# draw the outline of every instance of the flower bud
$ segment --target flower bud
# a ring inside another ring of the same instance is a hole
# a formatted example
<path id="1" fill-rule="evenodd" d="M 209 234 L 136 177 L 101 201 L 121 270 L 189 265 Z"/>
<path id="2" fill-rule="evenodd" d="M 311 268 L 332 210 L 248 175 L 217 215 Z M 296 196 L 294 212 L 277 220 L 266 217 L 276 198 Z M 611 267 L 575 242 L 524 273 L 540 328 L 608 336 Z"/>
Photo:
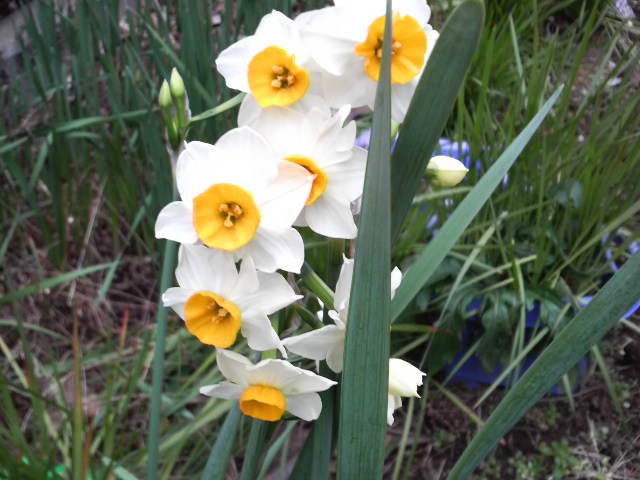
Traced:
<path id="1" fill-rule="evenodd" d="M 180 98 L 184 97 L 185 93 L 185 86 L 182 78 L 178 72 L 176 68 L 173 68 L 170 78 L 170 86 L 171 92 L 175 98 Z"/>
<path id="2" fill-rule="evenodd" d="M 170 89 L 168 82 L 164 80 L 161 86 L 159 94 L 159 104 L 162 109 L 166 109 L 170 107 L 172 102 L 171 94 Z"/>
<path id="3" fill-rule="evenodd" d="M 389 360 L 389 382 L 388 393 L 393 396 L 408 397 L 419 397 L 417 391 L 417 387 L 423 384 L 422 377 L 427 375 L 407 362 L 400 359 L 393 358 Z"/>
<path id="4" fill-rule="evenodd" d="M 431 158 L 427 166 L 427 172 L 433 185 L 444 187 L 453 187 L 462 181 L 468 171 L 469 171 L 462 162 L 454 158 L 445 156 L 438 156 Z"/>

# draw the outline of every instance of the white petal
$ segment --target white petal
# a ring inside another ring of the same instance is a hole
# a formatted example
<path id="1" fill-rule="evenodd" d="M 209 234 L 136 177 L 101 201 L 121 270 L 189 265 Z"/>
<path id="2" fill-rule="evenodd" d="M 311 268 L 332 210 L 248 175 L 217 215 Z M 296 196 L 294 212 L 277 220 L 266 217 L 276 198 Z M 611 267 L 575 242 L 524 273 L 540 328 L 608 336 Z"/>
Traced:
<path id="1" fill-rule="evenodd" d="M 304 47 L 301 40 L 297 25 L 289 18 L 279 11 L 272 10 L 272 12 L 264 16 L 261 20 L 256 30 L 255 36 L 261 44 L 260 50 L 274 44 L 284 49 L 290 54 L 295 56 L 296 64 L 301 65 L 305 64 L 308 56 L 307 51 Z"/>
<path id="2" fill-rule="evenodd" d="M 155 228 L 155 232 L 156 238 L 163 238 L 186 244 L 193 244 L 198 242 L 198 237 L 193 226 L 192 217 L 192 212 L 187 208 L 183 202 L 175 201 L 164 207 L 160 212 L 156 221 Z"/>
<path id="3" fill-rule="evenodd" d="M 240 309 L 244 314 L 246 309 L 242 307 L 247 304 L 244 300 L 247 296 L 259 289 L 259 283 L 258 274 L 253 261 L 249 256 L 248 258 L 243 259 L 240 267 L 240 271 L 235 282 L 230 290 L 229 297 Z"/>
<path id="4" fill-rule="evenodd" d="M 417 387 L 423 383 L 422 377 L 427 375 L 406 361 L 395 358 L 389 360 L 389 395 L 408 397 L 419 397 L 417 391 Z"/>
<path id="5" fill-rule="evenodd" d="M 346 329 L 346 317 L 341 317 L 339 313 L 334 310 L 330 310 L 327 315 L 334 321 L 335 325 L 342 329 Z M 323 313 L 318 311 L 319 315 Z"/>
<path id="6" fill-rule="evenodd" d="M 290 227 L 304 206 L 309 195 L 312 183 L 315 176 L 310 174 L 306 169 L 289 161 L 281 160 L 278 166 L 278 175 L 276 180 L 269 184 L 256 199 L 262 215 L 260 225 L 270 229 L 278 229 Z"/>
<path id="7" fill-rule="evenodd" d="M 322 403 L 320 397 L 317 393 L 305 393 L 301 394 L 289 394 L 285 396 L 286 400 L 286 410 L 290 413 L 304 420 L 309 421 L 316 420 L 320 415 L 322 407 Z"/>
<path id="8" fill-rule="evenodd" d="M 365 171 L 368 152 L 360 147 L 354 147 L 352 156 L 349 160 L 324 169 L 325 173 L 329 176 L 331 189 L 338 189 L 349 201 L 353 201 L 362 195 L 363 189 Z"/>
<path id="9" fill-rule="evenodd" d="M 306 154 L 309 147 L 315 139 L 309 128 L 304 128 L 306 121 L 303 113 L 291 108 L 287 108 L 271 107 L 273 108 L 263 109 L 254 121 L 251 126 L 262 135 L 272 148 L 279 158 L 295 154 Z M 302 144 L 302 148 L 297 147 Z"/>
<path id="10" fill-rule="evenodd" d="M 328 353 L 326 360 L 328 366 L 333 372 L 339 373 L 343 370 L 344 352 L 344 343 L 336 344 L 332 346 Z"/>
<path id="11" fill-rule="evenodd" d="M 253 260 L 257 269 L 264 272 L 272 273 L 279 269 L 295 273 L 300 273 L 300 269 L 304 260 L 304 244 L 301 236 L 295 229 L 291 228 L 280 230 L 272 230 L 264 228 L 259 228 L 253 240 L 242 249 L 242 256 L 250 256 Z"/>
<path id="12" fill-rule="evenodd" d="M 345 310 L 348 306 L 353 274 L 354 260 L 343 257 L 343 263 L 336 286 L 334 300 L 334 306 L 337 311 Z"/>
<path id="13" fill-rule="evenodd" d="M 325 193 L 320 197 L 311 205 L 307 206 L 304 211 L 305 219 L 309 227 L 315 232 L 328 237 L 336 238 L 351 239 L 356 237 L 357 229 L 351 211 L 349 200 L 332 195 L 325 190 Z"/>
<path id="14" fill-rule="evenodd" d="M 271 386 L 280 389 L 282 385 L 286 385 L 293 380 L 301 375 L 302 370 L 292 365 L 288 362 L 283 360 L 267 359 L 262 361 L 248 369 L 248 380 L 251 385 L 258 385 Z"/>
<path id="15" fill-rule="evenodd" d="M 338 108 L 346 104 L 350 105 L 354 108 L 364 106 L 368 104 L 368 90 L 373 86 L 375 91 L 376 83 L 367 76 L 364 70 L 364 63 L 357 60 L 347 67 L 343 75 L 332 75 L 328 73 L 322 75 L 321 81 L 324 94 L 332 107 Z M 345 82 L 344 78 L 349 78 L 349 81 Z"/>
<path id="16" fill-rule="evenodd" d="M 296 294 L 283 276 L 277 273 L 270 273 L 258 272 L 259 286 L 252 293 L 245 295 L 239 305 L 245 305 L 242 311 L 248 314 L 251 312 L 258 311 L 270 315 L 303 297 Z"/>
<path id="17" fill-rule="evenodd" d="M 204 386 L 200 388 L 200 393 L 208 396 L 230 400 L 239 399 L 241 395 L 246 388 L 246 386 L 242 386 L 227 382 L 223 382 L 214 385 Z"/>
<path id="18" fill-rule="evenodd" d="M 239 185 L 252 192 L 261 190 L 275 180 L 278 174 L 278 160 L 262 135 L 248 127 L 240 127 L 229 131 L 222 136 L 215 145 L 221 160 L 218 165 L 219 175 L 216 183 L 227 183 Z M 255 197 L 256 203 L 260 203 L 259 199 Z"/>
<path id="19" fill-rule="evenodd" d="M 394 423 L 394 419 L 393 414 L 395 410 L 401 406 L 401 401 L 399 397 L 395 397 L 391 395 L 388 395 L 387 416 L 387 423 L 390 427 Z"/>
<path id="20" fill-rule="evenodd" d="M 333 325 L 329 325 L 309 332 L 284 339 L 283 344 L 288 350 L 296 354 L 312 360 L 325 360 L 333 347 L 344 343 L 344 338 L 345 330 Z"/>
<path id="21" fill-rule="evenodd" d="M 328 389 L 332 386 L 337 384 L 337 382 L 333 381 L 309 371 L 307 370 L 299 369 L 299 374 L 295 379 L 290 379 L 288 383 L 281 386 L 282 391 L 285 395 L 292 394 L 306 393 L 323 391 Z"/>
<path id="22" fill-rule="evenodd" d="M 392 119 L 399 123 L 403 122 L 415 91 L 419 77 L 416 77 L 415 81 L 404 84 L 396 84 L 392 85 L 391 94 L 392 106 Z"/>
<path id="23" fill-rule="evenodd" d="M 173 287 L 166 290 L 162 297 L 164 307 L 170 307 L 184 320 L 184 307 L 189 298 L 196 292 L 192 290 L 177 287 Z"/>
<path id="24" fill-rule="evenodd" d="M 200 194 L 216 182 L 217 173 L 216 169 L 219 155 L 215 146 L 203 142 L 193 141 L 186 144 L 185 148 L 180 155 L 176 169 L 176 181 L 178 190 L 181 198 L 185 205 L 191 209 L 194 197 Z"/>
<path id="25" fill-rule="evenodd" d="M 217 70 L 225 79 L 226 85 L 230 88 L 245 92 L 249 92 L 248 75 L 248 67 L 249 63 L 253 57 L 259 50 L 253 37 L 246 37 L 233 44 L 221 52 L 215 62 Z"/>
<path id="26" fill-rule="evenodd" d="M 266 315 L 254 314 L 249 316 L 243 316 L 241 330 L 242 334 L 247 340 L 249 347 L 258 351 L 263 351 L 273 349 L 279 349 L 283 356 L 287 356 L 286 352 L 277 334 L 273 328 L 269 319 Z"/>
<path id="27" fill-rule="evenodd" d="M 401 282 L 402 277 L 402 273 L 397 266 L 392 270 L 391 275 L 391 300 L 395 296 L 395 292 L 399 286 Z"/>
<path id="28" fill-rule="evenodd" d="M 253 367 L 253 364 L 245 357 L 232 351 L 216 348 L 217 354 L 216 360 L 219 368 L 224 377 L 234 383 L 241 385 L 248 385 L 247 380 L 249 377 L 249 368 Z"/>
<path id="29" fill-rule="evenodd" d="M 208 248 L 203 245 L 182 245 L 180 249 L 178 266 L 175 273 L 180 286 L 198 291 L 207 290 L 226 298 L 229 290 L 226 286 L 233 283 L 238 275 L 232 254 L 222 251 Z"/>
<path id="30" fill-rule="evenodd" d="M 357 43 L 354 39 L 345 34 L 349 30 L 336 29 L 336 25 L 341 21 L 339 13 L 335 7 L 325 7 L 325 8 L 311 11 L 300 14 L 294 22 L 300 26 L 303 41 L 313 59 L 324 69 L 334 75 L 344 75 L 348 65 L 356 59 L 361 58 L 356 56 L 354 50 Z"/>
<path id="31" fill-rule="evenodd" d="M 247 94 L 243 99 L 239 109 L 237 123 L 238 121 L 238 126 L 252 126 L 263 110 L 259 105 L 257 101 L 253 95 Z"/>

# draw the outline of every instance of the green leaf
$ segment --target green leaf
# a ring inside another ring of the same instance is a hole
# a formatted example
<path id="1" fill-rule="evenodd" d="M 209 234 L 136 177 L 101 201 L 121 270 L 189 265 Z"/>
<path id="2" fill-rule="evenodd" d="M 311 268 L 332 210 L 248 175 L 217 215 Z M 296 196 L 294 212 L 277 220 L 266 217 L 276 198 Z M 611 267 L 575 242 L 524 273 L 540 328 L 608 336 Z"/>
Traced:
<path id="1" fill-rule="evenodd" d="M 156 323 L 155 344 L 152 371 L 152 391 L 150 401 L 150 421 L 148 443 L 147 472 L 147 479 L 154 480 L 158 479 L 158 470 L 160 431 L 162 412 L 162 392 L 164 380 L 164 370 L 167 324 L 167 309 L 160 305 L 156 315 Z M 171 285 L 177 253 L 177 242 L 168 241 L 165 246 L 160 285 L 161 294 Z"/>
<path id="2" fill-rule="evenodd" d="M 457 241 L 496 188 L 527 144 L 546 116 L 562 91 L 560 86 L 531 121 L 480 180 L 477 184 L 448 219 L 438 234 L 420 254 L 414 264 L 403 277 L 402 281 L 391 304 L 391 321 L 395 321 L 418 293 L 423 286 Z"/>
<path id="3" fill-rule="evenodd" d="M 499 441 L 533 405 L 559 381 L 560 377 L 576 364 L 619 320 L 634 304 L 640 296 L 640 256 L 636 253 L 602 289 L 584 309 L 578 314 L 544 351 L 532 366 L 508 393 L 472 440 L 457 462 L 447 478 L 451 480 L 465 479 L 488 453 L 496 446 Z"/>
<path id="4" fill-rule="evenodd" d="M 426 169 L 428 161 L 435 149 L 480 41 L 484 23 L 484 5 L 482 0 L 466 0 L 453 12 L 443 27 L 441 34 L 431 54 L 413 97 L 392 156 L 391 187 L 391 208 L 392 212 L 391 229 L 393 240 L 397 237 L 403 222 L 411 207 L 414 196 Z"/>
<path id="5" fill-rule="evenodd" d="M 215 443 L 211 451 L 204 470 L 201 477 L 202 480 L 224 480 L 229 459 L 235 446 L 235 440 L 240 421 L 241 413 L 237 402 L 229 411 L 221 429 L 217 436 Z"/>
<path id="6" fill-rule="evenodd" d="M 390 154 L 391 99 L 390 78 L 390 42 L 384 41 L 383 52 L 373 117 L 372 140 L 368 156 L 350 300 L 345 345 L 338 441 L 338 479 L 381 479 L 385 452 L 387 392 L 388 388 L 390 278 Z M 385 38 L 391 31 L 391 15 L 390 0 L 387 0 Z"/>
<path id="7" fill-rule="evenodd" d="M 240 477 L 240 480 L 253 480 L 256 478 L 259 471 L 259 461 L 262 456 L 266 443 L 266 436 L 271 422 L 261 421 L 263 420 L 253 419 L 251 423 L 251 427 Z"/>

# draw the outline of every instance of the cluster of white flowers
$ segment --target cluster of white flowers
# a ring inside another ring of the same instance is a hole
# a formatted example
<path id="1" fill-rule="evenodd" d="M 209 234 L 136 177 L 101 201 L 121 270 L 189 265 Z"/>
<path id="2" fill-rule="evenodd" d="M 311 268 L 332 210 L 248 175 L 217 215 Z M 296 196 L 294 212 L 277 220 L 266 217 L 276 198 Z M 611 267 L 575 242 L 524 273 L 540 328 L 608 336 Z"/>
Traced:
<path id="1" fill-rule="evenodd" d="M 233 346 L 240 332 L 252 349 L 262 351 L 278 349 L 285 359 L 287 350 L 312 360 L 325 360 L 332 371 L 341 373 L 353 261 L 345 258 L 336 287 L 334 309 L 328 313 L 335 324 L 282 340 L 267 317 L 301 298 L 277 270 L 299 273 L 304 260 L 304 243 L 296 227 L 308 227 L 320 235 L 351 240 L 358 234 L 351 207 L 362 196 L 367 151 L 355 146 L 356 123 L 347 119 L 353 107 L 373 106 L 379 74 L 385 19 L 385 0 L 334 0 L 336 5 L 304 13 L 292 20 L 276 10 L 263 17 L 254 35 L 246 37 L 221 52 L 215 63 L 230 88 L 246 92 L 238 117 L 238 127 L 223 135 L 215 145 L 194 141 L 186 144 L 177 161 L 176 180 L 180 199 L 163 208 L 156 222 L 156 236 L 182 243 L 176 273 L 179 287 L 169 288 L 163 295 L 164 305 L 173 308 L 185 323 L 187 329 L 203 343 L 217 348 L 217 364 L 228 382 L 200 388 L 203 394 L 229 399 L 238 399 L 242 413 L 266 421 L 278 421 L 286 411 L 305 420 L 317 419 L 322 408 L 318 393 L 337 383 L 291 365 L 287 360 L 266 359 L 254 365 L 245 357 L 225 349 Z M 393 0 L 391 72 L 392 118 L 402 123 L 413 94 L 438 36 L 428 23 L 430 11 L 424 0 Z M 390 360 L 389 424 L 402 396 L 416 396 L 424 374 L 401 359 Z M 397 268 L 391 273 L 392 292 L 398 287 L 402 275 Z"/>

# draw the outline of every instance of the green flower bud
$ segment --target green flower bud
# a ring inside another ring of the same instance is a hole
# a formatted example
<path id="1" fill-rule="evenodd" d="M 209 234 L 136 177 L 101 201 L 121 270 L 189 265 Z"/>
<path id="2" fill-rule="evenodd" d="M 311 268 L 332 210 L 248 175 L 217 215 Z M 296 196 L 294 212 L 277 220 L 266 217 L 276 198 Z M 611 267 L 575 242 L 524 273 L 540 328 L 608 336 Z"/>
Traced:
<path id="1" fill-rule="evenodd" d="M 176 68 L 173 68 L 170 78 L 170 84 L 171 92 L 175 98 L 180 98 L 184 97 L 185 93 L 185 86 L 182 78 L 178 72 Z"/>
<path id="2" fill-rule="evenodd" d="M 159 104 L 162 109 L 166 109 L 170 107 L 172 103 L 172 99 L 170 89 L 168 82 L 164 80 L 161 86 L 159 94 Z"/>

